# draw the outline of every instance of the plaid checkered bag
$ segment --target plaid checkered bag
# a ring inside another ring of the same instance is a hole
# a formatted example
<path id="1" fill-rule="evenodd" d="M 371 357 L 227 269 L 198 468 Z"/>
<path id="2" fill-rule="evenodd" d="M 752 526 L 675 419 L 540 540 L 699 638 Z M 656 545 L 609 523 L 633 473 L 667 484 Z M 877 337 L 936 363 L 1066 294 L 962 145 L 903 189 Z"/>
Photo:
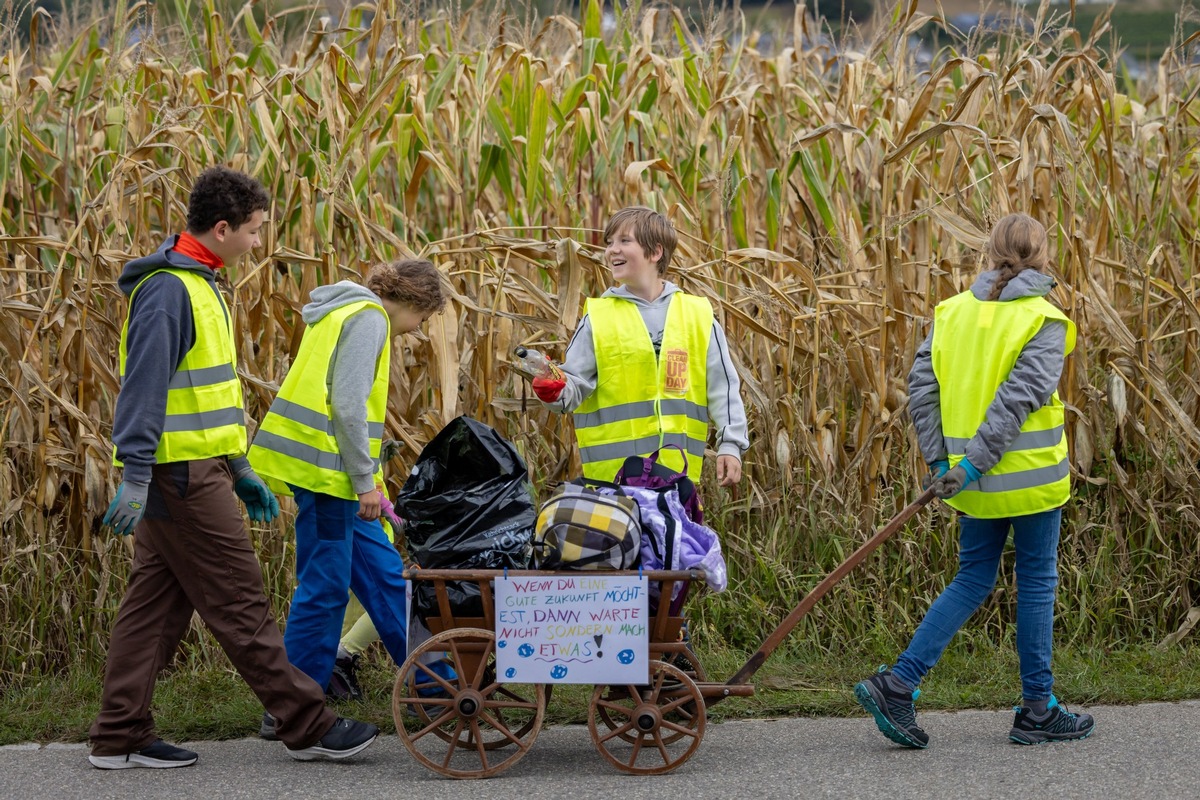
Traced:
<path id="1" fill-rule="evenodd" d="M 640 551 L 641 535 L 640 511 L 636 501 L 622 494 L 617 487 L 573 482 L 563 484 L 542 507 L 537 519 L 533 543 L 535 563 L 539 569 L 613 570 L 630 568 L 635 565 Z"/>

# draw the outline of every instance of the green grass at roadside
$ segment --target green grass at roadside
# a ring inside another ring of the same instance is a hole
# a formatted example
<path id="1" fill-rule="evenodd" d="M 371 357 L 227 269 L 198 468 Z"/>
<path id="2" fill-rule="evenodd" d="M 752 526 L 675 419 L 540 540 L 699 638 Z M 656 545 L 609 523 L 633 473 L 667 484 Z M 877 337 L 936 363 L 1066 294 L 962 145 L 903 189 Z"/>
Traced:
<path id="1" fill-rule="evenodd" d="M 1062 646 L 1055 652 L 1056 693 L 1070 706 L 1200 699 L 1200 643 L 1185 644 L 1162 652 L 1149 644 L 1116 650 Z M 775 653 L 754 677 L 755 697 L 732 698 L 709 709 L 712 720 L 790 716 L 850 716 L 862 713 L 852 697 L 852 686 L 893 655 L 882 656 L 878 648 L 866 643 L 860 650 L 837 652 L 795 649 Z M 262 706 L 232 669 L 209 669 L 199 671 L 171 670 L 159 682 L 153 707 L 159 734 L 169 741 L 217 740 L 253 736 L 257 732 Z M 82 667 L 61 676 L 13 683 L 0 698 L 0 745 L 28 742 L 82 742 L 98 709 L 101 679 L 100 671 Z M 923 685 L 919 710 L 1005 709 L 1019 699 L 1018 661 L 1010 643 L 997 644 L 980 637 L 963 636 L 951 647 Z M 386 733 L 395 733 L 391 712 L 391 690 L 395 669 L 382 650 L 370 653 L 361 675 L 366 696 L 363 700 L 338 704 L 338 713 L 378 723 Z M 556 686 L 548 709 L 546 725 L 585 723 L 592 686 Z M 739 668 L 748 654 L 721 651 L 700 653 L 710 680 L 725 680 Z"/>

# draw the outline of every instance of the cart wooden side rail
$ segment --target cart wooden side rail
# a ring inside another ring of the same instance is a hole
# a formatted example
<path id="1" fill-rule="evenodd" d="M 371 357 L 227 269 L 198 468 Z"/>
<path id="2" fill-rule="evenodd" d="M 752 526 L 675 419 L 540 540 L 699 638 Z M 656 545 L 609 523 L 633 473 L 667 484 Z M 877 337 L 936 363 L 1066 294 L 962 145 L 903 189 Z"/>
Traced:
<path id="1" fill-rule="evenodd" d="M 541 728 L 551 691 L 550 685 L 505 683 L 497 673 L 493 583 L 508 576 L 578 577 L 586 573 L 530 570 L 471 570 L 410 568 L 403 574 L 409 581 L 432 583 L 439 612 L 424 619 L 433 636 L 413 648 L 399 672 L 393 694 L 393 712 L 399 736 L 412 755 L 429 769 L 452 778 L 489 778 L 515 764 L 532 746 Z M 807 595 L 730 680 L 722 683 L 708 681 L 700 662 L 679 635 L 684 619 L 670 613 L 682 603 L 659 602 L 648 630 L 649 673 L 646 685 L 595 686 L 589 707 L 589 733 L 599 753 L 620 770 L 634 774 L 659 774 L 672 771 L 692 756 L 704 734 L 708 707 L 728 697 L 754 695 L 751 677 L 821 597 L 934 497 L 929 489 L 856 550 Z M 672 598 L 678 584 L 685 595 L 694 581 L 704 581 L 705 572 L 698 570 L 607 571 L 606 575 L 639 576 L 658 585 L 660 598 Z M 450 599 L 451 583 L 475 583 L 480 593 L 480 616 L 456 615 Z"/>

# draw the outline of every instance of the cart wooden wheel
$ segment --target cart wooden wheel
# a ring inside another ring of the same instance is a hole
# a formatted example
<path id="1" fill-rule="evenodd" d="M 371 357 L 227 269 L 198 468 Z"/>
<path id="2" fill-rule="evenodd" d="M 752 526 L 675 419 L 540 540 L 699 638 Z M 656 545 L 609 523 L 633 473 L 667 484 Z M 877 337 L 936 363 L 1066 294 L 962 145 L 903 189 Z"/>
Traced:
<path id="1" fill-rule="evenodd" d="M 697 684 L 706 682 L 707 678 L 704 669 L 696 655 L 690 649 L 675 653 L 663 653 L 662 660 L 679 668 Z M 624 719 L 610 714 L 606 707 L 602 706 L 597 709 L 598 718 L 610 730 L 614 731 L 623 726 Z M 674 722 L 684 722 L 697 712 L 695 704 L 686 703 L 670 714 L 669 719 Z M 664 732 L 663 740 L 665 744 L 670 744 L 687 735 L 682 731 Z M 638 735 L 633 731 L 627 729 L 617 735 L 625 741 L 631 743 L 637 740 Z M 625 692 L 625 687 L 612 687 L 611 691 L 619 694 Z"/>
<path id="2" fill-rule="evenodd" d="M 499 683 L 495 677 L 496 647 L 493 631 L 466 628 L 444 631 L 423 642 L 402 665 L 393 693 L 393 714 L 399 737 L 415 759 L 429 769 L 451 778 L 486 778 L 500 773 L 519 761 L 534 744 L 544 719 L 547 695 L 542 685 Z M 436 673 L 425 661 L 443 655 L 457 675 L 449 680 Z M 439 688 L 438 696 L 428 696 L 430 684 Z M 417 692 L 418 683 L 425 689 L 425 697 Z"/>
<path id="3" fill-rule="evenodd" d="M 693 755 L 703 737 L 706 721 L 706 707 L 699 689 L 689 676 L 677 667 L 662 661 L 651 661 L 649 683 L 645 686 L 596 686 L 589 707 L 589 731 L 597 750 L 621 771 L 633 774 L 664 774 L 678 767 Z"/>
<path id="4" fill-rule="evenodd" d="M 516 708 L 496 707 L 495 714 L 503 722 L 508 732 L 488 726 L 480 727 L 484 749 L 496 749 L 512 744 L 508 731 L 521 740 L 531 731 L 537 719 L 523 705 L 528 695 L 527 686 L 513 688 L 509 685 L 501 684 L 496 689 L 497 695 L 519 703 Z M 409 702 L 407 710 L 411 718 L 415 716 L 422 726 L 432 723 L 440 714 L 442 709 L 449 701 L 442 698 L 422 698 L 420 702 Z M 455 742 L 461 748 L 471 749 L 476 747 L 474 733 L 469 730 L 459 737 L 455 735 L 453 729 L 445 726 L 439 726 L 433 729 L 433 733 L 447 743 Z M 410 677 L 405 690 L 409 698 L 413 697 L 414 683 L 431 680 L 428 669 L 418 666 Z M 552 692 L 552 684 L 545 684 L 532 687 L 544 694 L 544 705 L 548 707 Z M 482 685 L 489 686 L 495 683 L 495 671 L 493 665 L 487 665 Z"/>

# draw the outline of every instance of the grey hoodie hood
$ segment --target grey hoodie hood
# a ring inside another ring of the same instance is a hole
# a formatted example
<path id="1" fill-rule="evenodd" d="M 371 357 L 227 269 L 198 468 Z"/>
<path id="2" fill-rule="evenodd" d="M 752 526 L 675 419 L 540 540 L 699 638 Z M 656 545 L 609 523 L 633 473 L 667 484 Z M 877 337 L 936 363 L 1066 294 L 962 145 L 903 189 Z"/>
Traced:
<path id="1" fill-rule="evenodd" d="M 1055 280 L 1050 276 L 1033 269 L 1026 269 L 1014 276 L 1004 288 L 999 298 L 1000 301 L 1008 301 L 1024 297 L 1045 296 L 1056 284 Z M 977 300 L 986 301 L 998 277 L 998 270 L 989 270 L 981 273 L 970 288 Z"/>
<path id="2" fill-rule="evenodd" d="M 143 278 L 153 272 L 168 268 L 196 272 L 211 281 L 215 278 L 212 269 L 173 249 L 177 244 L 179 235 L 171 235 L 155 253 L 127 262 L 118 280 L 118 286 L 124 294 L 130 295 Z"/>
<path id="3" fill-rule="evenodd" d="M 312 325 L 333 311 L 349 304 L 364 301 L 380 304 L 380 298 L 366 288 L 351 281 L 341 281 L 335 284 L 316 287 L 310 294 L 311 301 L 302 308 L 302 318 L 307 325 Z"/>
<path id="4" fill-rule="evenodd" d="M 642 307 L 668 306 L 672 295 L 680 291 L 679 287 L 670 281 L 664 281 L 664 289 L 658 297 L 649 301 L 631 292 L 626 286 L 622 285 L 608 289 L 600 296 L 605 297 L 614 297 L 628 300 Z"/>

